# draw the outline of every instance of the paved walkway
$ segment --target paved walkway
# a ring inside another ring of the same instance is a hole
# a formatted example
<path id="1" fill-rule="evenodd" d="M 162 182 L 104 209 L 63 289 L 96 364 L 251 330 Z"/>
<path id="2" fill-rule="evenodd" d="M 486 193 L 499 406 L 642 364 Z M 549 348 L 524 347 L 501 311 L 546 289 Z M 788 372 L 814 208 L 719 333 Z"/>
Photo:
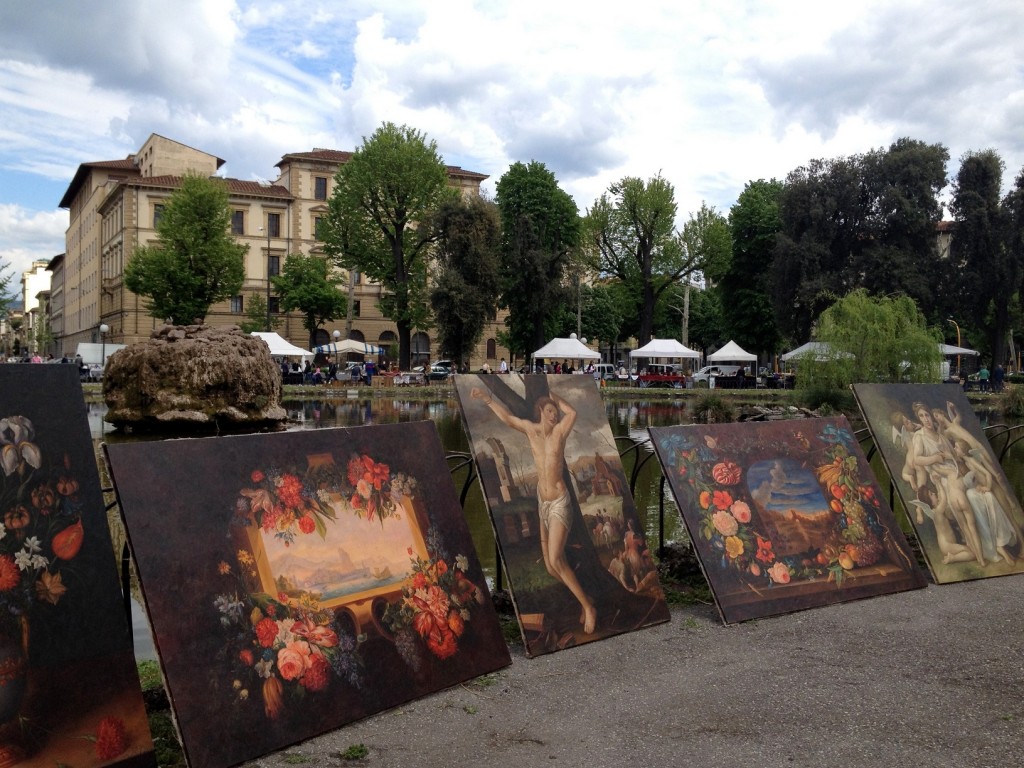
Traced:
<path id="1" fill-rule="evenodd" d="M 676 607 L 668 624 L 530 660 L 515 646 L 512 666 L 479 683 L 468 684 L 407 704 L 284 751 L 317 765 L 422 766 L 572 766 L 631 768 L 673 765 L 709 768 L 747 766 L 934 768 L 1013 768 L 1024 763 L 1024 577 L 1013 576 L 923 589 L 730 626 L 722 625 L 713 606 Z M 348 764 L 338 754 L 356 744 L 366 745 L 367 757 Z M 286 758 L 279 752 L 245 765 L 281 766 Z"/>

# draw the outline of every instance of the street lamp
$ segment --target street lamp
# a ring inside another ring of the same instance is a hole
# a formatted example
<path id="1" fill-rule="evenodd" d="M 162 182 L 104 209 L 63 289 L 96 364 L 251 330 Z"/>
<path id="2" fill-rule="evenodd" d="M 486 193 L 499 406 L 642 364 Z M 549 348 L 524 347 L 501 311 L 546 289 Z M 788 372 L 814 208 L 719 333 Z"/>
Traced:
<path id="1" fill-rule="evenodd" d="M 270 304 L 271 294 L 271 234 L 269 226 L 269 217 L 268 219 L 268 225 L 265 229 L 262 226 L 257 229 L 260 231 L 266 231 L 267 241 L 267 274 L 266 297 L 266 331 L 269 332 L 272 330 L 271 321 L 271 308 Z"/>
<path id="2" fill-rule="evenodd" d="M 101 371 L 105 373 L 105 365 L 106 361 L 105 356 L 105 343 L 106 335 L 110 330 L 109 326 L 104 323 L 101 323 L 98 328 L 101 339 Z"/>
<path id="3" fill-rule="evenodd" d="M 336 367 L 340 366 L 339 352 L 338 348 L 338 344 L 341 337 L 341 333 L 340 330 L 334 330 L 332 334 L 334 340 L 336 360 Z"/>
<path id="4" fill-rule="evenodd" d="M 958 324 L 951 318 L 947 318 L 947 322 L 953 324 L 956 329 L 957 335 L 957 348 L 961 347 L 961 337 L 960 328 Z M 957 376 L 959 377 L 961 373 L 961 362 L 959 352 L 957 358 Z"/>

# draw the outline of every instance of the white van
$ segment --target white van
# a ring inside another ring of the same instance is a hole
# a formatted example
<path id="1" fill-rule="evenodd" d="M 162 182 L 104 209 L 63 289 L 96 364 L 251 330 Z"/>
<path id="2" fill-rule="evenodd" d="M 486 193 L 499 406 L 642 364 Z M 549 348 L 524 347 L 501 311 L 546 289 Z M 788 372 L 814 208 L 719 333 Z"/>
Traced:
<path id="1" fill-rule="evenodd" d="M 694 386 L 699 387 L 708 387 L 711 376 L 720 377 L 735 376 L 742 366 L 736 365 L 720 365 L 712 365 L 703 367 L 693 375 Z"/>
<path id="2" fill-rule="evenodd" d="M 596 363 L 594 367 L 593 375 L 596 380 L 612 380 L 616 378 L 616 370 L 615 366 L 609 363 Z"/>

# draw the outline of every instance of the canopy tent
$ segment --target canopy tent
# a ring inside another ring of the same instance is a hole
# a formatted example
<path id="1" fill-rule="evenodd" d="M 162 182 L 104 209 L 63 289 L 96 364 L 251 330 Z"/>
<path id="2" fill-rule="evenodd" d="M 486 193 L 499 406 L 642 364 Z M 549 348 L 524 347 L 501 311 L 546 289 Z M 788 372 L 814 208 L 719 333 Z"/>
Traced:
<path id="1" fill-rule="evenodd" d="M 712 363 L 717 362 L 741 361 L 752 362 L 756 362 L 757 356 L 745 351 L 731 339 L 727 344 L 707 357 L 707 361 Z"/>
<path id="2" fill-rule="evenodd" d="M 299 347 L 293 345 L 278 334 L 274 332 L 253 332 L 251 335 L 261 338 L 268 346 L 272 356 L 283 357 L 297 357 L 310 358 L 314 356 L 314 353 Z"/>
<path id="3" fill-rule="evenodd" d="M 809 359 L 817 361 L 826 361 L 841 358 L 850 358 L 855 357 L 851 353 L 835 350 L 826 342 L 816 342 L 812 341 L 805 344 L 780 356 L 780 360 L 784 362 L 797 361 L 801 359 Z"/>
<path id="4" fill-rule="evenodd" d="M 82 362 L 87 365 L 105 365 L 107 361 L 113 353 L 125 348 L 127 345 L 123 344 L 107 343 L 83 343 L 78 344 L 76 351 L 76 357 L 80 357 Z"/>
<path id="5" fill-rule="evenodd" d="M 315 347 L 315 352 L 330 355 L 343 355 L 352 353 L 364 355 L 377 356 L 385 354 L 385 348 L 365 342 L 352 339 L 346 339 Z"/>
<path id="6" fill-rule="evenodd" d="M 630 357 L 649 358 L 700 358 L 700 353 L 685 346 L 674 339 L 653 339 L 644 346 L 630 352 Z"/>
<path id="7" fill-rule="evenodd" d="M 600 360 L 600 354 L 590 349 L 576 338 L 574 333 L 570 338 L 555 338 L 533 353 L 533 358 L 552 359 L 577 359 Z"/>
<path id="8" fill-rule="evenodd" d="M 947 356 L 958 355 L 975 356 L 979 355 L 979 352 L 974 350 L 953 345 L 939 344 L 940 351 L 942 355 Z"/>

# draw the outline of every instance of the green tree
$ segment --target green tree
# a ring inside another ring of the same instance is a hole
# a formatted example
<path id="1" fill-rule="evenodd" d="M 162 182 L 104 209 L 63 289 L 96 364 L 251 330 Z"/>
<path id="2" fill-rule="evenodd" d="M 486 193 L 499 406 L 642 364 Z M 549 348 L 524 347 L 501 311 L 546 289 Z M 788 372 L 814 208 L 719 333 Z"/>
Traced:
<path id="1" fill-rule="evenodd" d="M 956 223 L 951 248 L 952 261 L 960 268 L 959 280 L 961 305 L 970 311 L 973 323 L 985 332 L 987 345 L 995 361 L 1004 362 L 1011 304 L 1014 295 L 1020 286 L 1022 269 L 1013 249 L 1007 247 L 1011 220 L 1000 199 L 1004 163 L 994 149 L 964 154 L 954 185 L 950 207 Z"/>
<path id="2" fill-rule="evenodd" d="M 500 218 L 495 204 L 477 197 L 468 200 L 454 199 L 444 202 L 435 214 L 433 222 L 437 239 L 436 256 L 438 271 L 430 297 L 442 354 L 461 363 L 468 362 L 473 349 L 482 337 L 487 322 L 495 319 L 500 286 Z"/>
<path id="3" fill-rule="evenodd" d="M 598 257 L 597 267 L 601 274 L 614 277 L 637 290 L 637 311 L 639 319 L 638 339 L 642 345 L 651 339 L 653 330 L 655 306 L 660 296 L 692 268 L 675 233 L 675 218 L 677 210 L 673 186 L 659 175 L 645 182 L 640 178 L 626 177 L 612 184 L 587 212 L 584 225 L 584 236 Z"/>
<path id="4" fill-rule="evenodd" d="M 327 259 L 318 255 L 293 254 L 287 258 L 281 274 L 272 278 L 272 283 L 280 295 L 281 311 L 299 310 L 303 315 L 303 327 L 307 330 L 310 349 L 315 345 L 316 332 L 322 324 L 345 315 L 347 303 L 345 294 L 330 277 L 331 267 Z"/>
<path id="5" fill-rule="evenodd" d="M 672 306 L 687 315 L 685 331 L 681 338 L 683 344 L 690 345 L 689 325 L 690 303 L 695 289 L 693 285 L 694 281 L 718 283 L 725 277 L 732 261 L 732 232 L 728 221 L 712 207 L 703 203 L 696 214 L 691 213 L 678 236 L 689 268 L 681 277 L 680 300 Z"/>
<path id="6" fill-rule="evenodd" d="M 240 328 L 247 334 L 267 330 L 267 302 L 265 296 L 259 292 L 253 292 L 247 297 L 245 309 L 246 319 L 240 324 Z M 275 330 L 281 326 L 282 322 L 279 316 L 270 313 L 270 330 Z"/>
<path id="7" fill-rule="evenodd" d="M 509 349 L 514 353 L 528 354 L 543 345 L 554 328 L 560 307 L 571 303 L 572 297 L 565 284 L 566 270 L 572 249 L 578 244 L 580 229 L 578 209 L 570 196 L 560 188 L 554 175 L 540 162 L 532 161 L 528 164 L 514 163 L 496 184 L 496 199 L 502 220 L 502 283 L 501 306 L 510 309 L 507 321 Z"/>
<path id="8" fill-rule="evenodd" d="M 231 213 L 227 188 L 222 180 L 189 173 L 182 178 L 181 187 L 169 197 L 157 226 L 157 240 L 151 245 L 137 247 L 124 269 L 125 284 L 131 291 L 144 298 L 150 315 L 157 318 L 165 318 L 176 324 L 189 324 L 203 321 L 211 305 L 238 294 L 245 278 L 244 258 L 249 245 L 236 243 L 230 234 Z"/>
<path id="9" fill-rule="evenodd" d="M 818 321 L 815 338 L 829 346 L 831 354 L 828 360 L 805 358 L 798 363 L 797 385 L 802 389 L 844 389 L 854 383 L 939 382 L 942 357 L 938 346 L 940 339 L 938 332 L 928 327 L 925 318 L 912 298 L 902 295 L 886 297 L 871 296 L 865 289 L 857 289 L 837 301 L 822 313 Z"/>
<path id="10" fill-rule="evenodd" d="M 761 352 L 774 352 L 778 347 L 779 335 L 771 298 L 771 275 L 776 237 L 781 225 L 779 199 L 784 185 L 776 180 L 762 180 L 747 183 L 729 214 L 729 224 L 732 240 L 731 257 L 717 284 L 725 333 L 744 348 Z"/>
<path id="11" fill-rule="evenodd" d="M 436 233 L 428 223 L 434 211 L 446 200 L 458 194 L 448 184 L 447 169 L 437 150 L 436 143 L 415 129 L 387 122 L 375 131 L 337 172 L 334 191 L 328 203 L 328 211 L 319 233 L 327 251 L 338 265 L 348 270 L 358 270 L 384 287 L 384 293 L 379 302 L 381 312 L 396 323 L 399 340 L 399 363 L 402 368 L 409 368 L 412 328 L 428 327 L 427 258 Z"/>

